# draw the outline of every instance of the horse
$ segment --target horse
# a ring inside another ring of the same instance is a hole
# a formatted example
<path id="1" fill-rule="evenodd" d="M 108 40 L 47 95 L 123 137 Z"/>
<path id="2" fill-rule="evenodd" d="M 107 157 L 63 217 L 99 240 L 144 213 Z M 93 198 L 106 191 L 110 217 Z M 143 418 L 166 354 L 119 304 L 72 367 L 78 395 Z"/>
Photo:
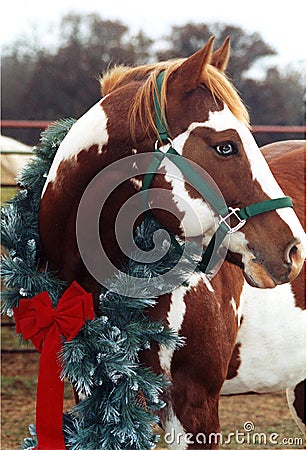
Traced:
<path id="1" fill-rule="evenodd" d="M 249 392 L 266 393 L 286 389 L 288 404 L 293 417 L 301 430 L 305 431 L 306 420 L 305 403 L 305 372 L 306 368 L 305 351 L 306 295 L 305 297 L 306 273 L 303 269 L 299 276 L 288 285 L 279 286 L 273 290 L 260 291 L 259 289 L 251 289 L 245 282 L 240 301 L 241 323 L 225 383 L 222 388 L 221 394 L 236 394 Z M 261 149 L 274 175 L 286 193 L 290 195 L 294 202 L 296 212 L 304 228 L 306 224 L 305 186 L 306 182 L 306 173 L 305 160 L 306 144 L 304 140 L 278 142 L 266 145 Z"/>
<path id="2" fill-rule="evenodd" d="M 180 156 L 187 159 L 207 173 L 218 187 L 227 205 L 231 206 L 227 260 L 222 264 L 223 278 L 215 276 L 210 282 L 208 276 L 195 274 L 190 277 L 189 286 L 184 285 L 160 296 L 155 307 L 147 313 L 154 319 L 168 321 L 173 329 L 188 337 L 186 344 L 178 353 L 153 345 L 150 351 L 144 351 L 140 359 L 155 371 L 164 373 L 172 379 L 172 387 L 166 394 L 167 406 L 161 415 L 161 421 L 166 431 L 177 426 L 194 435 L 201 431 L 207 435 L 219 432 L 218 407 L 219 394 L 227 373 L 239 326 L 238 311 L 242 286 L 238 285 L 235 274 L 240 266 L 248 283 L 259 288 L 270 288 L 290 282 L 298 276 L 304 262 L 303 230 L 292 208 L 271 210 L 251 218 L 246 223 L 234 214 L 237 209 L 284 196 L 250 132 L 248 113 L 237 92 L 225 74 L 230 52 L 229 38 L 214 52 L 212 37 L 206 45 L 190 57 L 132 68 L 120 66 L 110 70 L 101 80 L 103 97 L 73 125 L 58 149 L 42 193 L 39 215 L 39 228 L 43 255 L 50 269 L 57 271 L 61 278 L 69 283 L 75 280 L 85 289 L 93 294 L 96 314 L 101 316 L 98 299 L 103 284 L 112 274 L 113 267 L 118 268 L 124 264 L 127 257 L 116 239 L 115 224 L 122 206 L 132 198 L 131 208 L 141 200 L 138 196 L 143 184 L 148 164 L 156 148 L 174 147 Z M 148 204 L 155 217 L 168 232 L 182 240 L 200 237 L 201 244 L 206 248 L 215 234 L 216 221 L 225 222 L 227 217 L 218 217 L 206 201 L 172 162 L 165 158 L 161 163 L 148 191 Z M 101 245 L 111 264 L 94 276 L 81 252 L 76 227 L 80 203 L 87 188 L 95 180 L 94 186 L 87 201 L 91 214 L 97 207 L 102 192 L 112 190 L 101 208 L 98 226 L 91 229 L 91 217 L 85 217 L 83 239 L 91 257 L 93 272 L 100 261 L 96 247 L 97 241 L 91 241 L 91 233 L 98 229 Z M 156 100 L 158 91 L 157 78 L 164 73 L 158 101 L 161 116 L 167 124 L 169 145 L 157 139 L 158 131 L 155 119 L 157 111 Z M 198 298 L 209 297 L 206 307 L 202 304 L 184 302 L 192 294 Z M 215 448 L 217 443 L 191 443 L 188 448 Z M 140 155 L 148 156 L 141 175 L 136 170 Z M 200 330 L 202 323 L 214 324 L 213 328 L 207 326 Z M 200 347 L 210 349 L 206 357 Z M 122 174 L 124 164 L 130 176 Z M 203 284 L 199 286 L 199 277 L 203 278 Z M 236 316 L 236 321 L 224 319 Z M 126 229 L 123 221 L 121 231 Z M 189 324 L 184 318 L 189 315 Z"/>
<path id="3" fill-rule="evenodd" d="M 33 155 L 31 147 L 12 138 L 6 136 L 0 135 L 1 164 L 1 181 L 2 185 L 12 186 L 16 186 L 16 179 L 23 166 L 27 163 L 32 155 Z"/>
<path id="4" fill-rule="evenodd" d="M 295 188 L 296 183 L 295 177 L 297 172 L 299 179 L 299 184 L 306 186 L 306 169 L 302 162 L 305 163 L 306 149 L 306 143 L 299 140 L 292 140 L 294 141 L 280 142 L 274 145 L 262 147 L 263 153 L 268 161 L 268 153 L 278 156 L 282 147 L 287 151 L 296 150 L 296 154 L 301 153 L 301 155 L 297 161 L 300 161 L 294 165 L 295 169 L 292 173 L 292 187 L 294 189 L 291 195 L 294 199 L 297 192 L 301 192 Z M 287 399 L 290 411 L 296 423 L 303 433 L 306 434 L 306 379 L 304 379 L 298 383 L 286 388 Z M 300 312 L 301 320 L 306 308 L 306 269 L 304 269 L 299 276 L 300 282 L 298 280 L 293 283 L 293 287 L 296 301 L 295 305 L 303 311 Z M 304 229 L 306 229 L 306 210 L 305 197 L 303 194 L 300 198 L 301 204 L 297 206 L 300 220 L 303 225 Z M 306 364 L 302 363 L 303 369 L 305 372 Z M 287 174 L 287 178 L 289 175 L 289 170 L 286 166 Z M 303 362 L 305 357 L 305 352 L 303 352 Z M 303 333 L 305 333 L 305 326 L 303 329 Z M 306 339 L 301 339 L 306 343 Z"/>

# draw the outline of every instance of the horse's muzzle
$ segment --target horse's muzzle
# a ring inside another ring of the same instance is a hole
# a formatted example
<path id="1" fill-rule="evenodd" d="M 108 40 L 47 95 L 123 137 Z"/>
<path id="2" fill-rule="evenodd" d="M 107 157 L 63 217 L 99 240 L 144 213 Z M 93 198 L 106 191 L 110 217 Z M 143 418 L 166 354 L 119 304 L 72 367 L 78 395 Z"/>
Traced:
<path id="1" fill-rule="evenodd" d="M 305 254 L 304 247 L 298 239 L 294 239 L 288 246 L 284 254 L 283 261 L 270 261 L 269 258 L 264 259 L 263 254 L 261 259 L 258 254 L 255 258 L 251 258 L 244 268 L 244 275 L 248 283 L 254 287 L 263 288 L 273 288 L 278 285 L 290 282 L 298 276 L 304 264 Z"/>

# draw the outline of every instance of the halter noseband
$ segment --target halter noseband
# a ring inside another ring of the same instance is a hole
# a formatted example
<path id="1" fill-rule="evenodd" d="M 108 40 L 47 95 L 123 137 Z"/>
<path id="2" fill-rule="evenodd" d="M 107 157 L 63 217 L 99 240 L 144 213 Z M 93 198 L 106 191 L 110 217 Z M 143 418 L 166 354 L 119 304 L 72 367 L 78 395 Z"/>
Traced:
<path id="1" fill-rule="evenodd" d="M 219 218 L 218 227 L 210 241 L 197 268 L 209 276 L 219 259 L 218 250 L 227 234 L 233 233 L 237 231 L 245 225 L 247 219 L 263 213 L 286 207 L 294 207 L 291 198 L 287 196 L 280 198 L 267 200 L 259 203 L 252 204 L 242 208 L 236 208 L 228 207 L 221 197 L 217 195 L 201 176 L 200 176 L 186 159 L 182 157 L 173 147 L 172 140 L 170 139 L 165 121 L 161 112 L 160 101 L 162 85 L 165 73 L 161 72 L 157 78 L 157 83 L 158 93 L 155 92 L 154 97 L 156 116 L 156 124 L 158 132 L 158 139 L 155 144 L 154 154 L 147 172 L 144 177 L 142 191 L 147 191 L 150 187 L 153 179 L 165 157 L 172 161 L 192 185 L 218 214 Z M 171 145 L 166 152 L 162 152 L 159 147 L 161 143 L 168 143 Z M 178 249 L 182 252 L 182 247 L 172 234 L 171 236 L 172 241 Z M 230 226 L 230 217 L 237 219 L 237 224 L 233 227 Z"/>

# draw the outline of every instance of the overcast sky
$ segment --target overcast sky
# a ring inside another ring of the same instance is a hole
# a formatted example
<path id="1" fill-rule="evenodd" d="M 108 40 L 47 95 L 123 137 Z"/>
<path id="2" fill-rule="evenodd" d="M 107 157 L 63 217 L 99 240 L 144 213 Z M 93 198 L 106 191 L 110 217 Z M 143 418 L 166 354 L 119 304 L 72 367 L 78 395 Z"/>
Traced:
<path id="1" fill-rule="evenodd" d="M 264 40 L 278 52 L 279 57 L 275 59 L 276 63 L 286 64 L 306 60 L 306 17 L 304 5 L 305 0 L 292 0 L 284 3 L 279 0 L 163 0 L 155 0 L 151 2 L 147 0 L 86 0 L 82 2 L 77 0 L 8 0 L 3 3 L 1 10 L 0 38 L 2 44 L 7 44 L 23 33 L 30 34 L 33 26 L 37 26 L 39 31 L 45 31 L 52 35 L 52 25 L 58 22 L 61 16 L 69 12 L 84 13 L 96 12 L 106 19 L 118 19 L 129 26 L 133 32 L 143 29 L 150 37 L 157 38 L 169 32 L 171 25 L 182 25 L 190 21 L 207 23 L 218 22 L 237 25 L 249 32 L 259 32 Z"/>

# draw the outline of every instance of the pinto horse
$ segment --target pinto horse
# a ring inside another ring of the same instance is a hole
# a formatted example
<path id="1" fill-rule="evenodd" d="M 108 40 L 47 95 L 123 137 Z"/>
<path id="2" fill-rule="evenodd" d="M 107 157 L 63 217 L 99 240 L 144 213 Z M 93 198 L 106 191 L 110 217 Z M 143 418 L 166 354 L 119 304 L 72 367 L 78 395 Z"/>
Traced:
<path id="1" fill-rule="evenodd" d="M 66 282 L 77 281 L 96 298 L 96 314 L 104 314 L 99 308 L 98 297 L 105 279 L 112 276 L 107 265 L 98 276 L 92 273 L 81 254 L 76 228 L 79 204 L 88 186 L 95 180 L 92 196 L 88 198 L 89 209 L 95 210 L 100 195 L 112 187 L 112 191 L 100 211 L 98 230 L 102 248 L 114 267 L 121 267 L 127 257 L 117 241 L 116 222 L 122 206 L 134 196 L 136 200 L 143 183 L 144 175 L 133 175 L 136 164 L 132 157 L 143 154 L 151 156 L 157 143 L 156 104 L 158 75 L 164 72 L 159 105 L 163 119 L 167 121 L 168 135 L 176 152 L 207 173 L 218 187 L 226 203 L 233 208 L 241 208 L 280 197 L 284 195 L 254 140 L 249 128 L 247 111 L 234 88 L 225 75 L 229 54 L 229 38 L 213 53 L 213 37 L 203 48 L 188 58 L 134 68 L 118 67 L 106 74 L 102 80 L 103 98 L 75 123 L 59 147 L 43 190 L 39 214 L 39 222 L 42 250 L 50 268 L 57 271 Z M 239 265 L 248 283 L 259 288 L 270 288 L 292 281 L 299 273 L 304 262 L 303 230 L 292 208 L 287 207 L 257 215 L 246 222 L 240 220 L 240 230 L 235 226 L 232 212 L 227 260 L 222 267 L 224 276 L 214 277 L 210 283 L 206 275 L 200 275 L 204 282 L 199 284 L 199 275 L 191 275 L 189 286 L 180 286 L 171 293 L 162 295 L 150 314 L 154 318 L 168 321 L 172 327 L 187 337 L 187 345 L 177 352 L 156 347 L 142 355 L 143 361 L 157 371 L 166 373 L 172 380 L 173 386 L 167 394 L 167 405 L 161 419 L 166 430 L 178 427 L 194 434 L 201 432 L 207 434 L 219 431 L 218 408 L 219 393 L 226 377 L 239 326 L 238 310 L 242 288 L 235 278 Z M 157 171 L 148 193 L 148 205 L 164 228 L 182 240 L 200 236 L 204 248 L 208 245 L 215 233 L 217 215 L 177 167 L 174 175 L 173 164 L 165 158 Z M 99 256 L 91 239 L 92 230 L 89 216 L 87 234 L 89 251 L 94 267 L 100 265 Z M 128 166 L 129 178 L 124 178 L 120 170 L 105 171 L 121 159 Z M 208 297 L 207 302 L 185 302 L 191 296 L 197 298 Z M 213 448 L 217 444 L 205 443 L 202 448 Z M 191 444 L 189 448 L 202 447 L 198 444 Z M 121 231 L 125 230 L 125 224 L 121 223 Z M 235 316 L 238 320 L 224 320 Z"/>
<path id="2" fill-rule="evenodd" d="M 306 228 L 306 196 L 302 186 L 306 186 L 306 141 L 296 140 L 291 141 L 283 141 L 263 147 L 262 151 L 267 161 L 270 161 L 273 157 L 275 161 L 271 164 L 271 168 L 279 181 L 279 173 L 281 164 L 283 164 L 283 178 L 286 179 L 288 193 L 295 201 L 295 207 L 299 218 L 305 230 Z M 292 381 L 292 387 L 289 381 L 291 378 L 286 371 L 285 379 L 288 377 L 286 384 L 287 388 L 286 390 L 289 407 L 295 421 L 304 434 L 306 432 L 306 378 L 298 383 Z M 292 312 L 298 313 L 302 333 L 301 342 L 306 342 L 305 334 L 306 332 L 305 324 L 306 304 L 306 267 L 301 272 L 298 278 L 291 283 L 292 290 L 294 291 L 295 303 L 295 308 L 293 308 L 293 301 L 290 307 Z M 296 354 L 296 359 L 291 362 L 291 369 L 288 365 L 288 370 L 292 372 L 295 367 L 299 367 L 300 372 L 302 370 L 305 377 L 306 373 L 306 349 L 302 348 L 302 355 L 297 354 L 298 347 L 295 346 L 289 349 L 289 354 Z M 293 338 L 299 334 L 296 318 L 291 325 Z M 287 162 L 284 152 L 291 152 L 290 157 Z M 288 314 L 289 310 L 286 313 L 287 323 L 290 323 Z M 287 340 L 293 345 L 294 341 L 290 339 Z M 278 158 L 282 155 L 281 159 Z"/>

